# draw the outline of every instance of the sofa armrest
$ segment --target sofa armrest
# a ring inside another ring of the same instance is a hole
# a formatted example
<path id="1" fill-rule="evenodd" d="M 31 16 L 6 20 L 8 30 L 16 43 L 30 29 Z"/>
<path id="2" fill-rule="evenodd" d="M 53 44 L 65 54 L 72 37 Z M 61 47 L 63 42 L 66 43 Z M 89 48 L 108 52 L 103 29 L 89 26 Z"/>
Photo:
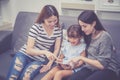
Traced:
<path id="1" fill-rule="evenodd" d="M 0 31 L 0 54 L 10 49 L 11 45 L 12 35 L 12 31 Z"/>

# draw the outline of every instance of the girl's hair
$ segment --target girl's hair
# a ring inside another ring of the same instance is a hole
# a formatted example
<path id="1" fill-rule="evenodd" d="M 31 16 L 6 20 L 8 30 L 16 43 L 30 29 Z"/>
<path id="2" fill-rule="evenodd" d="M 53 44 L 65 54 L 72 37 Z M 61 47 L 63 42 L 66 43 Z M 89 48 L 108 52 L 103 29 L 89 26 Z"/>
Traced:
<path id="1" fill-rule="evenodd" d="M 55 16 L 58 18 L 58 21 L 56 25 L 59 26 L 59 15 L 57 9 L 52 5 L 46 5 L 46 7 L 45 5 L 38 16 L 37 21 L 36 19 L 36 23 L 44 23 L 44 20 L 54 15 Z"/>
<path id="2" fill-rule="evenodd" d="M 86 10 L 82 12 L 78 17 L 78 22 L 80 20 L 85 23 L 90 24 L 92 24 L 95 20 L 96 22 L 95 29 L 99 31 L 101 30 L 105 30 L 103 26 L 97 16 L 93 10 Z M 91 35 L 86 35 L 84 34 L 85 41 L 87 44 L 88 46 L 90 44 L 91 40 Z"/>
<path id="3" fill-rule="evenodd" d="M 68 37 L 77 38 L 81 37 L 83 34 L 83 33 L 80 26 L 76 24 L 72 25 L 67 29 L 67 35 Z"/>

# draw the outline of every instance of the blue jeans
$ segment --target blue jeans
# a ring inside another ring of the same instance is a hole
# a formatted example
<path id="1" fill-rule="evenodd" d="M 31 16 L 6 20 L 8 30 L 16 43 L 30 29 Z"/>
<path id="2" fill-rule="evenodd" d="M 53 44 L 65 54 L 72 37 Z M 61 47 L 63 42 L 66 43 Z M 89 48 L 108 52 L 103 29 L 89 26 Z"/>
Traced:
<path id="1" fill-rule="evenodd" d="M 34 77 L 38 74 L 40 69 L 42 66 L 40 65 L 45 64 L 47 64 L 48 60 L 47 58 L 44 62 L 38 61 L 36 61 L 32 59 L 24 54 L 20 52 L 19 52 L 17 53 L 16 54 L 13 59 L 11 63 L 11 65 L 7 76 L 7 80 L 11 80 L 9 79 L 16 80 L 21 80 L 25 77 L 23 76 L 28 76 L 29 79 L 27 80 L 31 80 L 35 78 Z"/>

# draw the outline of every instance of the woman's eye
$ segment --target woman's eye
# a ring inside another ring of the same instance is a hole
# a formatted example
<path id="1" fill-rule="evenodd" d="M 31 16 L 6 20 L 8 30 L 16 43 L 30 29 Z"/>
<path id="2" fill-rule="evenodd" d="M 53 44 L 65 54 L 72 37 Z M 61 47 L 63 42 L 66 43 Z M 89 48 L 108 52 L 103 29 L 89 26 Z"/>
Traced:
<path id="1" fill-rule="evenodd" d="M 82 27 L 86 28 L 87 26 L 86 25 L 82 25 Z"/>

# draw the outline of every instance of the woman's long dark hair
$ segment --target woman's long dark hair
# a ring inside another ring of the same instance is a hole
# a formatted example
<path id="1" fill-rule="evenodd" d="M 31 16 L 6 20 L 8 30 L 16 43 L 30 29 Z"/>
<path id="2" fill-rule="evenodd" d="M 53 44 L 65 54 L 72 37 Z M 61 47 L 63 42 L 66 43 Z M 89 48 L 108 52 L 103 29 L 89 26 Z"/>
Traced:
<path id="1" fill-rule="evenodd" d="M 92 24 L 95 20 L 96 22 L 95 29 L 99 31 L 104 30 L 105 30 L 103 26 L 99 20 L 97 16 L 93 10 L 86 10 L 82 12 L 78 17 L 78 22 L 80 20 L 85 23 L 90 24 Z M 85 41 L 87 44 L 88 47 L 91 41 L 91 34 L 89 35 L 85 35 L 85 34 L 84 32 L 84 37 Z"/>
<path id="2" fill-rule="evenodd" d="M 46 7 L 45 5 L 38 16 L 37 21 L 36 19 L 36 23 L 44 23 L 44 20 L 52 16 L 53 15 L 57 17 L 58 19 L 58 21 L 56 25 L 59 26 L 59 15 L 57 9 L 52 5 L 46 5 Z"/>

